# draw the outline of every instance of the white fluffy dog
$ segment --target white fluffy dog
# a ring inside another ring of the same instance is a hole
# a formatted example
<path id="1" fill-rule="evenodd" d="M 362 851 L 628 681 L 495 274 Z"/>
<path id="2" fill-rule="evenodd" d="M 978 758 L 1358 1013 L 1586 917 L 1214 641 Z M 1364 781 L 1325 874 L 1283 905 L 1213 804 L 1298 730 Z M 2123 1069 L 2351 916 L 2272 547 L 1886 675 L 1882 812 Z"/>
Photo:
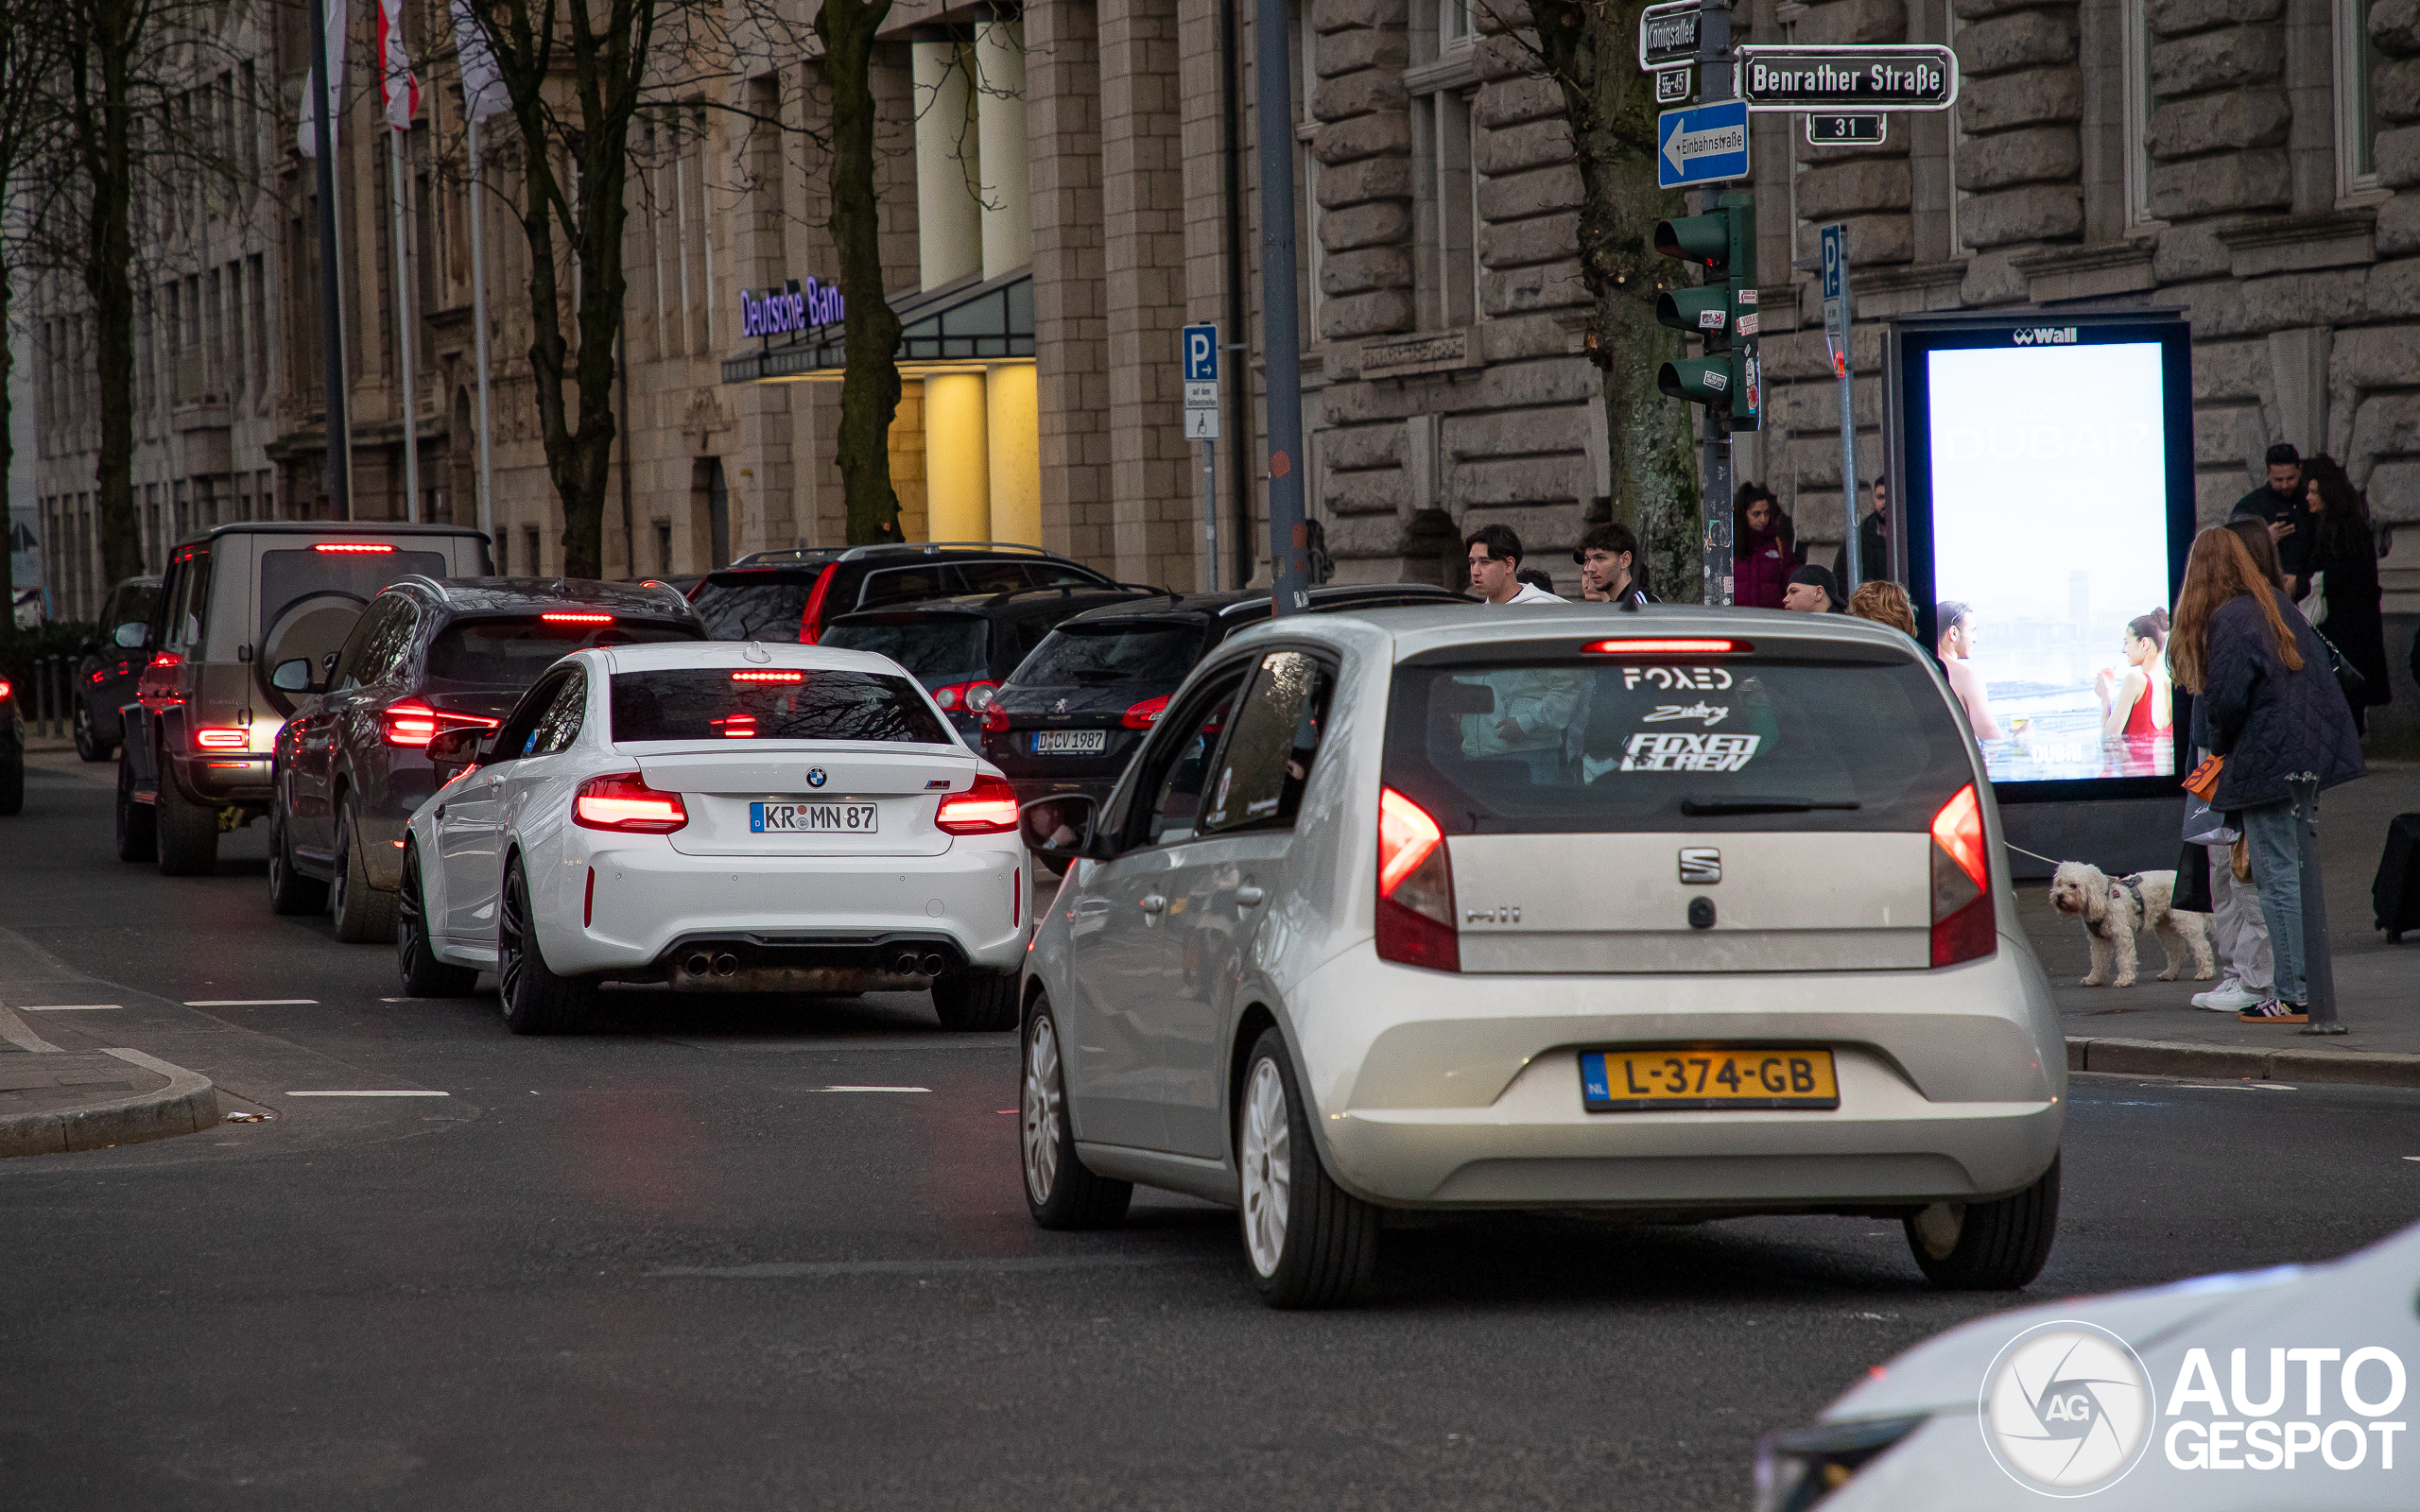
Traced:
<path id="1" fill-rule="evenodd" d="M 2048 890 L 2051 902 L 2059 912 L 2081 918 L 2089 940 L 2091 970 L 2081 981 L 2081 986 L 2129 988 L 2135 984 L 2137 971 L 2136 933 L 2147 928 L 2157 934 L 2166 954 L 2166 969 L 2159 973 L 2159 980 L 2173 981 L 2180 971 L 2184 947 L 2190 950 L 2197 980 L 2208 980 L 2215 975 L 2207 915 L 2170 908 L 2175 878 L 2173 870 L 2146 871 L 2114 880 L 2087 863 L 2063 862 L 2057 866 Z M 2117 975 L 2110 981 L 2114 955 Z"/>

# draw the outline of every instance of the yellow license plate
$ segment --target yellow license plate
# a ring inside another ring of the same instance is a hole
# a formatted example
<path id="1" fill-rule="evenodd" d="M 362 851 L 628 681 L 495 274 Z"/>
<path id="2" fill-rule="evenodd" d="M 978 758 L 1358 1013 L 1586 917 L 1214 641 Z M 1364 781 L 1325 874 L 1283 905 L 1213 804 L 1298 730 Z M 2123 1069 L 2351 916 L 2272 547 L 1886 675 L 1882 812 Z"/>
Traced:
<path id="1" fill-rule="evenodd" d="M 1707 1109 L 1836 1109 L 1840 1100 L 1832 1053 L 1828 1050 L 1734 1048 L 1583 1053 L 1579 1057 L 1584 1107 L 1591 1112 Z"/>

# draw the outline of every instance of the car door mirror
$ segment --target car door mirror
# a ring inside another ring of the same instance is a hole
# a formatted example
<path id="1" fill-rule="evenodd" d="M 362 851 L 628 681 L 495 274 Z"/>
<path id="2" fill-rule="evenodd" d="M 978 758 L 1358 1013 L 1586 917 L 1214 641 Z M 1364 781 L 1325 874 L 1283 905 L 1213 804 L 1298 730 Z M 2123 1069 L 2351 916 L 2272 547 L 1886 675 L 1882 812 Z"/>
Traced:
<path id="1" fill-rule="evenodd" d="M 311 668 L 307 659 L 296 658 L 280 662 L 272 671 L 269 679 L 270 686 L 279 691 L 296 694 L 310 694 L 317 690 L 311 679 Z"/>
<path id="2" fill-rule="evenodd" d="M 118 647 L 130 650 L 143 648 L 149 641 L 149 627 L 147 622 L 129 622 L 117 626 L 112 635 L 112 642 Z"/>
<path id="3" fill-rule="evenodd" d="M 1033 853 L 1055 861 L 1069 862 L 1080 859 L 1107 859 L 1115 852 L 1099 832 L 1098 800 L 1087 795 L 1066 793 L 1034 800 L 1020 806 L 1020 829 L 1028 847 Z"/>
<path id="4" fill-rule="evenodd" d="M 461 770 L 480 765 L 481 748 L 489 732 L 483 730 L 464 728 L 442 731 L 432 737 L 426 747 L 428 758 L 436 769 L 441 784 Z"/>

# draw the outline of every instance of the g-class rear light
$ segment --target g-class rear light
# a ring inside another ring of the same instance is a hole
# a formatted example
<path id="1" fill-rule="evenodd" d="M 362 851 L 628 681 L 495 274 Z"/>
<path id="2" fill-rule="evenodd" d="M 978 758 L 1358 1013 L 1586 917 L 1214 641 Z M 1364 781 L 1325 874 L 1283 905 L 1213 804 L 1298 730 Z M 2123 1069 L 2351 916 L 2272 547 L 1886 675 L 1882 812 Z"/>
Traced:
<path id="1" fill-rule="evenodd" d="M 1379 958 L 1448 972 L 1461 971 L 1450 861 L 1442 828 L 1423 808 L 1392 788 L 1382 788 L 1379 808 L 1376 948 Z"/>
<path id="2" fill-rule="evenodd" d="M 1169 699 L 1166 695 L 1132 704 L 1122 715 L 1121 722 L 1125 728 L 1135 730 L 1149 730 L 1165 713 Z"/>
<path id="3" fill-rule="evenodd" d="M 991 834 L 1011 833 L 1018 827 L 1018 804 L 1013 788 L 1003 779 L 979 775 L 969 791 L 943 798 L 934 818 L 938 828 L 954 834 Z"/>
<path id="4" fill-rule="evenodd" d="M 997 684 L 988 680 L 976 680 L 932 689 L 932 697 L 942 710 L 950 712 L 969 711 L 977 707 L 973 700 L 977 691 L 986 689 L 996 690 Z"/>
<path id="5" fill-rule="evenodd" d="M 500 727 L 499 719 L 438 711 L 416 698 L 403 700 L 388 707 L 381 715 L 382 737 L 390 746 L 410 748 L 425 747 L 434 736 L 450 730 L 471 728 L 492 730 Z"/>
<path id="6" fill-rule="evenodd" d="M 323 554 L 390 554 L 397 548 L 390 543 L 353 542 L 317 542 L 312 549 L 316 552 Z"/>
<path id="7" fill-rule="evenodd" d="M 211 750 L 244 749 L 249 742 L 249 731 L 239 728 L 202 728 L 195 731 L 195 743 L 199 748 Z"/>
<path id="8" fill-rule="evenodd" d="M 683 829 L 689 820 L 680 795 L 652 789 L 638 771 L 591 777 L 576 789 L 573 821 L 581 827 L 611 832 L 661 834 Z"/>
<path id="9" fill-rule="evenodd" d="M 1930 829 L 1931 966 L 1938 968 L 1989 956 L 1996 950 L 1996 930 L 1985 835 L 1977 789 L 1970 782 L 1937 813 Z"/>

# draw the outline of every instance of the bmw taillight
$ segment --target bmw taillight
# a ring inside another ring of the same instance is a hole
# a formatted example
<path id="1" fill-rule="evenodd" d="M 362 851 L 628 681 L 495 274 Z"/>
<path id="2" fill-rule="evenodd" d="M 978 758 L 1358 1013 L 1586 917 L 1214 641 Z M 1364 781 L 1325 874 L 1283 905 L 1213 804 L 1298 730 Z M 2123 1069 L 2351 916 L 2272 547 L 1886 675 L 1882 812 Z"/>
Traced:
<path id="1" fill-rule="evenodd" d="M 668 833 L 683 828 L 689 820 L 680 795 L 650 788 L 640 772 L 628 772 L 589 778 L 578 786 L 573 806 L 573 822 L 589 829 L 638 833 Z"/>
<path id="2" fill-rule="evenodd" d="M 1381 959 L 1446 971 L 1461 971 L 1450 861 L 1442 827 L 1415 802 L 1391 788 L 1382 788 L 1380 799 L 1376 951 Z"/>
<path id="3" fill-rule="evenodd" d="M 1996 931 L 1984 829 L 1977 789 L 1970 782 L 1937 813 L 1930 829 L 1931 966 L 1942 967 L 1989 956 L 1996 950 Z"/>
<path id="4" fill-rule="evenodd" d="M 977 690 L 996 690 L 997 684 L 988 680 L 976 680 L 932 689 L 932 696 L 936 703 L 945 712 L 966 712 L 979 707 L 973 700 Z"/>
<path id="5" fill-rule="evenodd" d="M 499 719 L 438 711 L 416 698 L 407 698 L 389 706 L 381 714 L 382 736 L 388 745 L 409 748 L 424 748 L 435 735 L 451 730 L 470 728 L 492 730 L 500 727 Z"/>
<path id="6" fill-rule="evenodd" d="M 1018 827 L 1018 804 L 1013 788 L 1004 779 L 979 775 L 969 791 L 945 797 L 938 807 L 935 822 L 940 829 L 954 834 L 991 834 L 1011 833 Z"/>
<path id="7" fill-rule="evenodd" d="M 1168 701 L 1167 696 L 1161 696 L 1133 704 L 1124 713 L 1121 721 L 1125 728 L 1135 730 L 1149 730 L 1165 713 Z"/>
<path id="8" fill-rule="evenodd" d="M 826 565 L 811 590 L 803 610 L 798 640 L 803 644 L 816 644 L 819 639 L 828 593 L 838 572 L 836 563 Z"/>

